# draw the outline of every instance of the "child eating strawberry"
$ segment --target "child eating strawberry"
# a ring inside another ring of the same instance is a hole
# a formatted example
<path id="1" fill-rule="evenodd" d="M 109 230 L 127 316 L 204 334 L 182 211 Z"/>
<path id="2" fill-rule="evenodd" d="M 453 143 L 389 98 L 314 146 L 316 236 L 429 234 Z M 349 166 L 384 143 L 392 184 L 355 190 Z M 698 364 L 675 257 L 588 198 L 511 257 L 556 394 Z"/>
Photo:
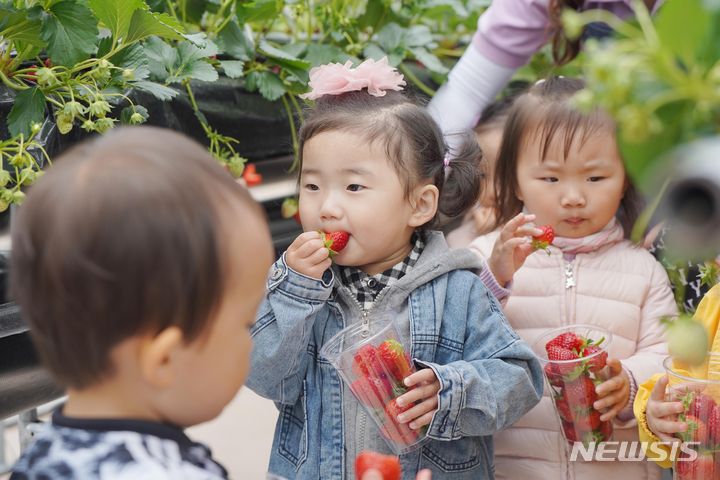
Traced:
<path id="1" fill-rule="evenodd" d="M 400 457 L 404 478 L 414 478 L 420 469 L 429 468 L 437 479 L 492 479 L 492 434 L 514 422 L 538 401 L 542 387 L 542 371 L 530 348 L 506 325 L 497 301 L 474 272 L 484 264 L 467 250 L 450 251 L 441 233 L 432 230 L 438 223 L 438 212 L 457 217 L 475 203 L 480 181 L 478 166 L 480 152 L 472 135 L 451 162 L 440 130 L 427 113 L 398 92 L 405 83 L 401 75 L 384 61 L 367 61 L 356 68 L 341 64 L 326 65 L 310 72 L 311 99 L 316 101 L 300 132 L 301 153 L 299 211 L 304 233 L 298 236 L 270 271 L 267 296 L 252 332 L 255 343 L 249 387 L 276 402 L 280 411 L 270 462 L 270 472 L 290 478 L 355 478 L 355 457 L 363 450 L 391 453 L 380 432 L 330 363 L 317 352 L 345 326 L 378 322 L 383 313 L 390 312 L 402 337 L 409 339 L 411 359 L 420 370 L 405 377 L 405 356 L 392 362 L 407 391 L 394 399 L 391 407 L 378 405 L 396 417 L 399 434 L 408 437 L 425 428 L 430 441 Z M 347 243 L 341 251 L 327 244 L 326 235 L 317 232 L 348 232 Z M 368 403 L 373 399 L 363 393 L 382 385 L 355 386 L 355 394 Z M 397 355 L 397 345 L 387 343 L 384 354 L 389 359 Z"/>

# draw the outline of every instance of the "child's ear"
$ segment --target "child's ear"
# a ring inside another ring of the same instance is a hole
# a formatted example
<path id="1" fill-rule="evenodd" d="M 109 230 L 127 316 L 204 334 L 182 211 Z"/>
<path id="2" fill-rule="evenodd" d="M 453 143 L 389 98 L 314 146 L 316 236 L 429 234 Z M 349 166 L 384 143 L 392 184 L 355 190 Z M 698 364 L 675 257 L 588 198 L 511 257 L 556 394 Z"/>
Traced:
<path id="1" fill-rule="evenodd" d="M 433 219 L 437 211 L 439 196 L 439 190 L 434 184 L 428 184 L 419 187 L 413 192 L 410 201 L 413 211 L 408 223 L 409 226 L 415 228 L 423 225 Z"/>
<path id="2" fill-rule="evenodd" d="M 180 328 L 176 326 L 172 326 L 164 329 L 154 336 L 149 336 L 140 348 L 139 362 L 140 371 L 144 381 L 157 388 L 165 388 L 171 386 L 178 375 L 177 355 L 180 349 L 183 345 L 183 334 Z"/>

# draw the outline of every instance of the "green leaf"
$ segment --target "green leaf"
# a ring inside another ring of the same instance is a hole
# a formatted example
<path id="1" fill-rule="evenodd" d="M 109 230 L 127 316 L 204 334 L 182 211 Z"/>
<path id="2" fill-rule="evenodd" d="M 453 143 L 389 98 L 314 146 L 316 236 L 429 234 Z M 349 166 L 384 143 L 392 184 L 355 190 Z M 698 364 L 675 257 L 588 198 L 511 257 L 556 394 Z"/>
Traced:
<path id="1" fill-rule="evenodd" d="M 379 60 L 386 56 L 388 57 L 388 63 L 393 66 L 396 67 L 401 63 L 404 58 L 404 54 L 396 52 L 386 53 L 381 47 L 373 43 L 369 43 L 365 48 L 363 53 L 365 58 L 371 58 L 375 60 Z"/>
<path id="2" fill-rule="evenodd" d="M 89 5 L 92 10 L 100 21 L 111 31 L 116 41 L 125 38 L 134 12 L 144 6 L 143 0 L 115 0 L 111 1 L 103 0 L 89 0 Z"/>
<path id="3" fill-rule="evenodd" d="M 317 66 L 333 62 L 337 62 L 344 63 L 349 57 L 344 51 L 335 45 L 325 44 L 312 44 L 308 46 L 304 59 L 312 66 Z"/>
<path id="4" fill-rule="evenodd" d="M 165 82 L 170 74 L 170 72 L 174 67 L 177 60 L 177 50 L 173 48 L 158 37 L 150 37 L 144 44 L 144 52 L 149 61 L 148 66 L 152 79 L 158 81 Z"/>
<path id="5" fill-rule="evenodd" d="M 430 70 L 441 74 L 445 74 L 449 72 L 449 69 L 442 64 L 442 63 L 436 56 L 429 52 L 424 48 L 415 48 L 410 50 L 418 61 L 420 61 L 424 66 Z"/>
<path id="6" fill-rule="evenodd" d="M 255 57 L 255 49 L 252 38 L 235 22 L 229 22 L 219 33 L 217 39 L 218 45 L 221 50 L 227 54 L 242 61 L 249 61 Z"/>
<path id="7" fill-rule="evenodd" d="M 56 65 L 72 66 L 87 58 L 97 50 L 98 38 L 97 20 L 88 8 L 71 1 L 63 1 L 53 5 L 49 11 L 50 15 L 42 28 L 42 38 L 48 45 L 47 50 L 49 55 Z"/>
<path id="8" fill-rule="evenodd" d="M 181 26 L 174 18 L 167 14 L 154 13 L 141 9 L 135 11 L 132 17 L 125 43 L 130 44 L 154 35 L 164 38 L 174 40 L 182 40 L 183 31 Z"/>
<path id="9" fill-rule="evenodd" d="M 415 25 L 406 30 L 403 41 L 406 47 L 418 47 L 431 48 L 431 45 L 435 44 L 432 34 L 428 26 L 422 25 Z"/>
<path id="10" fill-rule="evenodd" d="M 259 90 L 262 96 L 270 101 L 274 101 L 280 98 L 286 91 L 281 79 L 271 72 L 251 72 L 246 78 L 246 86 L 249 91 Z"/>
<path id="11" fill-rule="evenodd" d="M 265 41 L 262 41 L 258 49 L 259 52 L 273 61 L 278 65 L 302 81 L 307 82 L 308 76 L 308 71 L 311 65 L 308 61 L 295 57 L 284 51 L 274 47 Z"/>
<path id="12" fill-rule="evenodd" d="M 696 52 L 702 46 L 709 27 L 711 17 L 701 4 L 703 0 L 684 0 L 680 1 L 667 1 L 659 11 L 654 22 L 660 41 L 663 46 L 682 58 L 689 64 L 693 64 Z M 688 28 L 689 24 L 693 28 Z"/>
<path id="13" fill-rule="evenodd" d="M 143 46 L 139 44 L 133 44 L 133 45 L 120 51 L 120 52 L 110 58 L 110 61 L 115 65 L 122 68 L 134 69 L 134 76 L 133 80 L 143 80 L 149 77 L 150 73 L 148 59 L 145 53 Z M 116 72 L 115 75 L 121 76 L 123 72 Z"/>
<path id="14" fill-rule="evenodd" d="M 225 75 L 231 78 L 241 78 L 244 74 L 243 70 L 244 62 L 235 60 L 229 61 L 221 61 L 219 62 L 224 71 Z"/>
<path id="15" fill-rule="evenodd" d="M 46 45 L 41 36 L 41 24 L 40 19 L 30 18 L 27 11 L 19 11 L 12 9 L 0 8 L 0 34 L 5 41 L 12 42 L 20 42 L 39 47 L 43 47 Z M 11 31 L 6 31 L 11 27 L 13 27 Z"/>
<path id="16" fill-rule="evenodd" d="M 258 0 L 252 1 L 238 0 L 236 9 L 239 24 L 243 24 L 253 22 L 261 22 L 275 19 L 282 12 L 283 2 L 276 0 Z"/>
<path id="17" fill-rule="evenodd" d="M 403 38 L 405 34 L 405 30 L 396 23 L 390 23 L 383 28 L 375 37 L 375 39 L 378 43 L 385 51 L 390 52 L 402 46 Z"/>
<path id="18" fill-rule="evenodd" d="M 12 108 L 7 118 L 8 130 L 13 137 L 22 134 L 27 138 L 31 135 L 31 125 L 34 123 L 39 123 L 43 121 L 45 116 L 46 102 L 46 98 L 42 91 L 37 87 L 32 87 L 17 94 Z"/>
<path id="19" fill-rule="evenodd" d="M 203 31 L 192 35 L 185 35 L 186 40 L 197 49 L 197 58 L 216 56 L 219 52 L 217 45 L 207 37 Z"/>
<path id="20" fill-rule="evenodd" d="M 144 80 L 131 83 L 132 87 L 151 94 L 156 98 L 162 101 L 168 101 L 178 95 L 178 91 L 174 89 L 158 83 Z"/>
<path id="21" fill-rule="evenodd" d="M 170 83 L 181 82 L 188 78 L 204 81 L 212 82 L 218 80 L 218 74 L 214 67 L 206 61 L 206 58 L 213 49 L 200 49 L 188 41 L 178 43 L 176 65 L 172 68 L 171 73 L 167 80 Z"/>

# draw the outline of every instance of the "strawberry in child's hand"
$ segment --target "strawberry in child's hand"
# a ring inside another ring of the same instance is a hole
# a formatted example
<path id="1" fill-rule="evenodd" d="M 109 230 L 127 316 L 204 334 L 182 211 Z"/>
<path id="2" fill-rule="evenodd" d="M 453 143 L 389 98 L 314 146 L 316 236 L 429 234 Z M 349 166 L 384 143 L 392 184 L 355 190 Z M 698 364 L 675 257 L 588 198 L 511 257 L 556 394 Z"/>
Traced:
<path id="1" fill-rule="evenodd" d="M 385 407 L 386 418 L 382 432 L 388 439 L 394 442 L 408 444 L 414 443 L 418 436 L 418 432 L 410 428 L 409 423 L 401 423 L 397 420 L 398 415 L 410 409 L 414 405 L 407 405 L 403 407 L 398 406 L 396 399 L 392 399 Z"/>
<path id="2" fill-rule="evenodd" d="M 714 445 L 720 444 L 720 406 L 715 405 L 712 410 L 708 417 L 707 426 L 708 430 L 709 442 Z"/>
<path id="3" fill-rule="evenodd" d="M 696 460 L 687 460 L 681 456 L 675 464 L 676 475 L 679 480 L 708 480 L 713 479 L 715 466 L 712 455 L 699 452 Z"/>
<path id="4" fill-rule="evenodd" d="M 587 361 L 588 368 L 590 372 L 598 372 L 603 369 L 606 365 L 608 356 L 607 351 L 605 351 L 600 347 L 596 345 L 592 345 L 587 347 L 584 351 L 583 358 L 594 354 L 598 354 Z"/>
<path id="5" fill-rule="evenodd" d="M 370 451 L 363 451 L 357 456 L 355 461 L 356 479 L 361 480 L 366 471 L 372 469 L 378 470 L 384 480 L 400 480 L 401 476 L 401 467 L 398 457 L 388 455 L 384 455 Z"/>
<path id="6" fill-rule="evenodd" d="M 359 376 L 377 376 L 381 375 L 383 371 L 379 362 L 377 354 L 377 350 L 375 346 L 367 343 L 358 349 L 353 358 L 352 370 Z"/>
<path id="7" fill-rule="evenodd" d="M 586 343 L 584 339 L 573 332 L 565 332 L 555 337 L 546 344 L 546 352 L 552 346 L 556 346 L 573 351 L 578 354 L 581 352 Z"/>
<path id="8" fill-rule="evenodd" d="M 256 165 L 251 163 L 247 163 L 245 167 L 242 176 L 246 183 L 248 187 L 259 185 L 262 181 L 262 175 L 256 172 Z"/>
<path id="9" fill-rule="evenodd" d="M 381 361 L 385 366 L 387 370 L 394 378 L 397 382 L 402 384 L 403 380 L 411 373 L 411 368 L 403 347 L 397 340 L 390 339 L 383 342 L 378 349 L 378 355 Z"/>
<path id="10" fill-rule="evenodd" d="M 320 232 L 323 237 L 324 246 L 329 249 L 329 253 L 330 259 L 336 255 L 345 248 L 348 242 L 349 238 L 349 233 L 344 231 L 328 232 L 328 233 L 320 231 Z"/>
<path id="11" fill-rule="evenodd" d="M 691 392 L 687 394 L 683 400 L 685 402 L 689 401 L 689 405 L 685 413 L 701 419 L 707 419 L 713 411 L 716 405 L 712 397 L 709 396 L 702 393 Z"/>
<path id="12" fill-rule="evenodd" d="M 552 345 L 547 348 L 548 358 L 551 362 L 568 361 L 575 360 L 579 358 L 577 354 L 572 351 L 562 347 Z M 582 366 L 575 362 L 570 362 L 568 363 L 551 363 L 553 372 L 558 375 L 570 375 L 576 373 L 576 375 L 580 373 L 577 369 Z"/>
<path id="13" fill-rule="evenodd" d="M 680 433 L 680 437 L 687 442 L 699 442 L 702 444 L 706 444 L 708 439 L 708 429 L 704 422 L 697 418 L 691 415 L 686 415 L 685 421 L 687 424 L 687 431 Z"/>
<path id="14" fill-rule="evenodd" d="M 593 408 L 584 409 L 578 408 L 577 413 L 575 419 L 575 424 L 577 429 L 585 431 L 590 430 L 594 430 L 598 429 L 601 425 L 602 421 L 600 419 L 601 414 Z"/>
<path id="15" fill-rule="evenodd" d="M 292 218 L 299 224 L 301 224 L 299 210 L 298 199 L 290 197 L 284 200 L 281 206 L 281 214 L 282 218 Z"/>
<path id="16" fill-rule="evenodd" d="M 595 390 L 595 386 L 592 380 L 586 376 L 581 376 L 576 380 L 566 385 L 563 394 L 571 408 L 584 407 L 591 407 L 598 398 Z"/>
<path id="17" fill-rule="evenodd" d="M 536 227 L 542 230 L 542 234 L 537 236 L 533 236 L 531 244 L 534 250 L 545 250 L 549 256 L 550 252 L 548 248 L 552 243 L 555 237 L 553 226 L 548 225 Z"/>

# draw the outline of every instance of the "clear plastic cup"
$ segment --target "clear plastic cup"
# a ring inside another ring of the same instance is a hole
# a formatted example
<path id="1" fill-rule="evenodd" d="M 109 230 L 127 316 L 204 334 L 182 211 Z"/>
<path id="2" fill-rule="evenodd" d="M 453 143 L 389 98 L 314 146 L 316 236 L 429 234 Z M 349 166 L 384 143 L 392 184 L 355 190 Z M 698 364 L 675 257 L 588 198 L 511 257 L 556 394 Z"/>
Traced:
<path id="1" fill-rule="evenodd" d="M 666 394 L 666 400 L 683 402 L 684 411 L 676 417 L 678 421 L 687 422 L 688 430 L 674 435 L 684 442 L 694 442 L 683 448 L 674 460 L 674 480 L 711 480 L 720 476 L 720 405 L 720 354 L 709 352 L 704 364 L 696 367 L 690 367 L 674 362 L 671 356 L 665 359 L 664 366 L 669 378 Z M 691 449 L 694 453 L 688 454 Z"/>
<path id="2" fill-rule="evenodd" d="M 612 421 L 600 421 L 601 413 L 592 406 L 598 398 L 594 388 L 607 378 L 605 364 L 612 339 L 612 333 L 600 327 L 590 325 L 576 324 L 550 330 L 541 335 L 533 345 L 533 350 L 542 363 L 545 377 L 555 410 L 560 422 L 565 439 L 570 443 L 581 442 L 585 444 L 610 440 L 613 432 Z M 589 339 L 599 343 L 596 352 L 575 360 L 549 360 L 546 345 L 561 334 L 573 333 L 585 339 Z"/>
<path id="3" fill-rule="evenodd" d="M 403 383 L 404 378 L 416 371 L 409 355 L 409 349 L 399 334 L 393 321 L 388 318 L 382 317 L 371 321 L 367 325 L 357 324 L 345 328 L 328 341 L 321 349 L 320 354 L 332 364 L 349 387 L 353 394 L 376 424 L 387 443 L 397 455 L 406 453 L 418 447 L 426 437 L 426 429 L 412 430 L 407 423 L 402 424 L 397 421 L 398 414 L 412 407 L 412 404 L 401 409 L 396 406 L 395 399 L 407 391 Z"/>

